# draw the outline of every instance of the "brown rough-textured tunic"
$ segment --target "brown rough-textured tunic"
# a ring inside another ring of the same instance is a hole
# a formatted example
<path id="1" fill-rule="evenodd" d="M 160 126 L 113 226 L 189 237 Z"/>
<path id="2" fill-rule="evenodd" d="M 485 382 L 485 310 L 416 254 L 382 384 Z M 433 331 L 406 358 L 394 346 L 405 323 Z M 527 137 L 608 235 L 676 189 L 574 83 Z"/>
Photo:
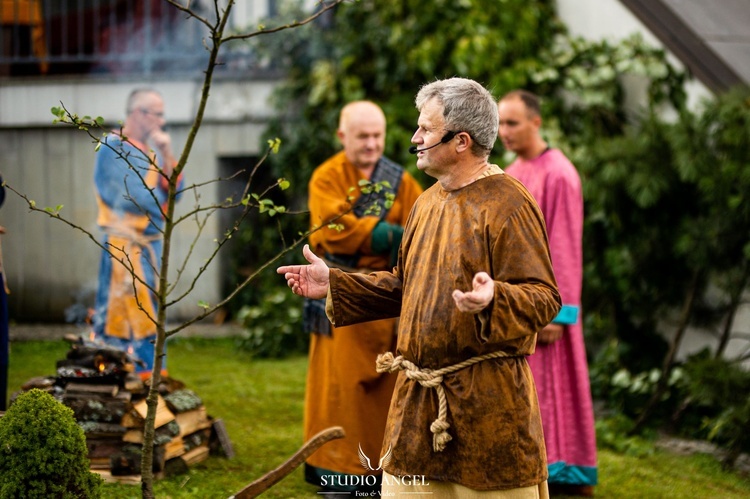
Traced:
<path id="1" fill-rule="evenodd" d="M 351 275 L 332 268 L 330 295 L 333 322 L 337 326 L 401 315 L 397 353 L 422 368 L 439 369 L 489 352 L 502 351 L 515 357 L 486 360 L 444 377 L 451 440 L 442 452 L 433 452 L 430 425 L 438 416 L 438 401 L 435 389 L 423 387 L 400 372 L 391 404 L 381 456 L 391 447 L 393 457 L 384 470 L 393 475 L 423 475 L 428 479 L 454 482 L 476 490 L 498 490 L 536 485 L 547 479 L 546 458 L 539 409 L 533 379 L 525 357 L 534 351 L 536 332 L 549 323 L 561 306 L 553 274 L 543 218 L 535 201 L 519 182 L 503 173 L 480 179 L 461 189 L 447 192 L 437 183 L 419 197 L 406 226 L 397 267 L 393 271 Z M 455 289 L 470 291 L 475 273 L 485 270 L 495 281 L 495 299 L 480 315 L 459 312 L 450 293 Z"/>

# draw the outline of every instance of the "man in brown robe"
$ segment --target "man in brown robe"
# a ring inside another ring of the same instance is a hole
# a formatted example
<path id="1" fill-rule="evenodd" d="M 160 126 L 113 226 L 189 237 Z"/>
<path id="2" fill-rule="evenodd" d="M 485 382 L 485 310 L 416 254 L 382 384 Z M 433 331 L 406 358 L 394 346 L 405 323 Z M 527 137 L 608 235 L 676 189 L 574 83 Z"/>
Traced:
<path id="1" fill-rule="evenodd" d="M 494 97 L 478 83 L 458 77 L 427 84 L 417 94 L 418 128 L 412 138 L 419 168 L 438 180 L 417 201 L 405 228 L 395 269 L 362 275 L 329 268 L 305 246 L 303 253 L 309 264 L 278 268 L 295 294 L 316 298 L 327 297 L 327 312 L 336 326 L 400 315 L 397 351 L 378 358 L 378 370 L 399 370 L 382 448 L 383 494 L 402 491 L 433 492 L 433 497 L 480 496 L 527 498 L 547 497 L 547 466 L 539 408 L 532 376 L 525 357 L 534 351 L 537 332 L 549 323 L 561 307 L 551 264 L 543 217 L 531 194 L 518 182 L 487 161 L 497 136 L 498 116 Z"/>

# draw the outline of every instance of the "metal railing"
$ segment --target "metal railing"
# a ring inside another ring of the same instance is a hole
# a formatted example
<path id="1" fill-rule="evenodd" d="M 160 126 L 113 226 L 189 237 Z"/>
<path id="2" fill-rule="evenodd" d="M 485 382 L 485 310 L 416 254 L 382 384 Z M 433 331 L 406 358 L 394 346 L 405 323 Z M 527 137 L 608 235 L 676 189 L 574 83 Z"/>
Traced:
<path id="1" fill-rule="evenodd" d="M 0 76 L 72 74 L 87 74 L 91 73 L 151 75 L 161 73 L 193 73 L 204 69 L 208 53 L 204 45 L 207 29 L 195 19 L 191 19 L 162 0 L 0 0 Z M 248 67 L 252 54 L 246 51 L 239 54 L 228 54 L 227 59 L 243 57 L 241 66 Z M 192 8 L 197 9 L 207 2 L 193 1 Z"/>

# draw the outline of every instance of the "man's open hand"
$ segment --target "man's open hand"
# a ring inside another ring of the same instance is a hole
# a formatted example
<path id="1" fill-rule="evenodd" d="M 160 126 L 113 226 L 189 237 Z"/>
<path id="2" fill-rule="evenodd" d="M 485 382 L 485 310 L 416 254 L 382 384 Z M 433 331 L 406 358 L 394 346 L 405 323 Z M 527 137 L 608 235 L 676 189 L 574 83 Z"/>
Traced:
<path id="1" fill-rule="evenodd" d="M 463 292 L 459 290 L 454 290 L 452 295 L 456 305 L 460 311 L 475 314 L 480 312 L 490 304 L 494 297 L 495 289 L 493 281 L 486 272 L 478 272 L 474 277 L 472 283 L 473 288 L 471 291 Z"/>
<path id="2" fill-rule="evenodd" d="M 317 299 L 326 297 L 329 285 L 329 269 L 323 260 L 318 257 L 310 250 L 309 245 L 304 245 L 303 250 L 303 255 L 310 265 L 298 265 L 284 266 L 277 268 L 277 273 L 284 275 L 288 285 L 295 294 L 308 298 Z"/>

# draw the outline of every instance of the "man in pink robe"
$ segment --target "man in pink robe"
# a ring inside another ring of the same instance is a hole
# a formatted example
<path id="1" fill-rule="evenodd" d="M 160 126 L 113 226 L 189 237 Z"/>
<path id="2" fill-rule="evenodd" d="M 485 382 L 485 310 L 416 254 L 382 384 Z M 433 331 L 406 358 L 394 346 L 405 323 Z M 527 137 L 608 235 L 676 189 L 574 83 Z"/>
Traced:
<path id="1" fill-rule="evenodd" d="M 499 100 L 499 135 L 506 149 L 518 155 L 505 172 L 520 180 L 538 202 L 546 223 L 553 267 L 563 306 L 557 317 L 538 334 L 536 352 L 528 358 L 538 392 L 548 459 L 550 492 L 559 491 L 566 494 L 591 495 L 597 482 L 596 448 L 593 409 L 581 315 L 583 203 L 580 178 L 575 168 L 560 150 L 549 147 L 539 132 L 542 122 L 538 97 L 526 91 L 516 89 Z"/>

